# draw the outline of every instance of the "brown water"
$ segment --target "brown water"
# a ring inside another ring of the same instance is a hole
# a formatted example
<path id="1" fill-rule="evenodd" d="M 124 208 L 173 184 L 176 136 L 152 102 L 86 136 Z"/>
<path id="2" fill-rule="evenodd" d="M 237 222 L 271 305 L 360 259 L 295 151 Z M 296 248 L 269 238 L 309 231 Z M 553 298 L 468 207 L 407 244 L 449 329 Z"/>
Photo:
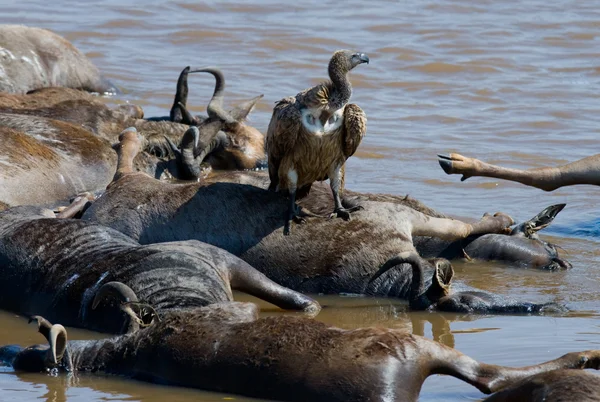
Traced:
<path id="1" fill-rule="evenodd" d="M 369 133 L 356 156 L 350 159 L 347 177 L 349 189 L 410 195 L 433 207 L 458 216 L 477 217 L 487 211 L 503 210 L 519 220 L 527 219 L 551 203 L 568 202 L 568 206 L 559 216 L 549 238 L 564 248 L 575 268 L 567 273 L 536 272 L 480 263 L 457 264 L 456 279 L 486 290 L 535 301 L 557 299 L 577 311 L 572 317 L 462 317 L 434 314 L 406 314 L 404 304 L 392 301 L 345 297 L 320 298 L 326 307 L 317 319 L 349 328 L 374 324 L 409 329 L 449 344 L 479 360 L 497 364 L 524 365 L 550 359 L 569 351 L 600 348 L 598 240 L 571 235 L 578 222 L 593 222 L 597 217 L 596 202 L 600 189 L 584 185 L 548 193 L 507 182 L 476 178 L 460 184 L 458 176 L 446 176 L 436 163 L 436 152 L 457 152 L 507 166 L 526 168 L 571 161 L 598 152 L 597 141 L 600 105 L 597 94 L 600 81 L 599 43 L 600 13 L 597 3 L 565 0 L 478 1 L 322 1 L 285 2 L 279 1 L 217 2 L 148 0 L 135 5 L 123 0 L 89 0 L 82 2 L 27 0 L 0 5 L 0 21 L 50 28 L 72 40 L 126 93 L 118 99 L 142 104 L 148 116 L 168 114 L 178 73 L 185 66 L 217 65 L 223 69 L 228 81 L 228 103 L 265 93 L 250 122 L 265 132 L 273 102 L 325 79 L 326 64 L 334 49 L 351 48 L 368 53 L 372 64 L 359 66 L 352 74 L 354 101 L 363 107 L 369 118 Z M 6 367 L 0 374 L 0 400 L 96 401 L 115 400 L 164 401 L 247 399 L 96 376 L 80 376 L 77 380 L 36 374 L 16 374 Z M 478 400 L 483 396 L 475 389 L 455 379 L 437 376 L 424 383 L 421 401 L 453 401 Z M 0 343 L 32 344 L 41 340 L 32 327 L 12 314 L 1 314 Z M 213 88 L 212 76 L 190 76 L 191 104 L 201 113 Z M 71 331 L 71 338 L 84 337 L 90 333 Z"/>

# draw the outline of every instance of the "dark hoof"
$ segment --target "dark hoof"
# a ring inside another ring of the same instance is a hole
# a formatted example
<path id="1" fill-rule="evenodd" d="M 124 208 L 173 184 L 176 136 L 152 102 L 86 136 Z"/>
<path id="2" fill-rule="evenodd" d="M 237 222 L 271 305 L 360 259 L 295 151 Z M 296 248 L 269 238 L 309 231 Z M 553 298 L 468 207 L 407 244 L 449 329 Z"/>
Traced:
<path id="1" fill-rule="evenodd" d="M 444 171 L 448 175 L 452 174 L 452 160 L 449 156 L 440 154 L 438 154 L 438 162 L 441 167 Z"/>
<path id="2" fill-rule="evenodd" d="M 438 162 L 439 164 L 446 174 L 460 174 L 464 171 L 466 166 L 463 166 L 466 158 L 460 155 L 456 154 L 448 155 L 438 154 Z M 467 180 L 471 176 L 463 173 L 463 174 L 460 180 L 463 181 Z M 454 166 L 454 162 L 458 162 L 458 166 Z"/>

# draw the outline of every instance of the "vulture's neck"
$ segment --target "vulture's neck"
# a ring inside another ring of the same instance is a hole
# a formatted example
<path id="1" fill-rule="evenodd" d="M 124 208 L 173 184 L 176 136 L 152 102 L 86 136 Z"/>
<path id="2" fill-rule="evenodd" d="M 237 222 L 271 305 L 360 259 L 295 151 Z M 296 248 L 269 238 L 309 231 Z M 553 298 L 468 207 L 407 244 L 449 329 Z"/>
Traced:
<path id="1" fill-rule="evenodd" d="M 352 87 L 347 75 L 348 71 L 343 71 L 337 68 L 332 68 L 330 65 L 329 72 L 329 76 L 333 85 L 333 90 L 330 95 L 329 100 L 329 108 L 332 112 L 345 106 L 349 101 L 352 94 Z"/>

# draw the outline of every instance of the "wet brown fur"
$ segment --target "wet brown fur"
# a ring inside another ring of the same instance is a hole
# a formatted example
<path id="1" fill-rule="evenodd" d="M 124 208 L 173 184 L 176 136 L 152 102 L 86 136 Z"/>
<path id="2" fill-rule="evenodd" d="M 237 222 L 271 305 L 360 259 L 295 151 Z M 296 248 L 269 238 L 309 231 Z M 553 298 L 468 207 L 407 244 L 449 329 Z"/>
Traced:
<path id="1" fill-rule="evenodd" d="M 264 151 L 265 145 L 265 137 L 259 130 L 242 122 L 234 125 L 227 125 L 223 130 L 228 138 L 227 145 L 221 149 L 208 155 L 205 160 L 213 169 L 222 170 L 248 170 L 255 169 L 259 163 L 266 160 L 266 155 Z"/>
<path id="2" fill-rule="evenodd" d="M 32 90 L 47 87 L 67 87 L 102 93 L 108 92 L 114 93 L 118 90 L 109 82 L 101 76 L 96 66 L 67 40 L 53 32 L 43 29 L 18 25 L 0 25 L 0 45 L 4 54 L 0 63 L 4 73 L 0 79 L 0 91 L 12 93 L 26 93 Z"/>
<path id="3" fill-rule="evenodd" d="M 551 361 L 527 367 L 513 368 L 480 363 L 454 349 L 428 339 L 399 330 L 383 328 L 367 328 L 344 330 L 310 319 L 286 316 L 259 318 L 257 307 L 250 303 L 219 303 L 192 310 L 165 312 L 158 321 L 129 335 L 94 341 L 72 341 L 59 352 L 59 366 L 81 371 L 102 371 L 156 382 L 286 401 L 416 401 L 425 378 L 433 374 L 448 374 L 469 383 L 485 393 L 496 392 L 534 374 L 560 369 L 598 368 L 600 364 L 600 351 L 573 352 Z M 40 345 L 19 351 L 8 351 L 16 356 L 11 359 L 3 349 L 0 354 L 15 363 L 25 360 L 18 357 L 38 358 L 38 370 L 54 366 L 45 359 L 45 349 Z M 15 364 L 15 369 L 36 369 L 35 365 L 20 367 Z"/>
<path id="4" fill-rule="evenodd" d="M 486 399 L 484 402 L 594 402 L 600 401 L 600 377 L 595 373 L 591 373 L 583 371 L 563 369 L 564 370 L 556 370 L 531 376 L 501 391 Z"/>
<path id="5" fill-rule="evenodd" d="M 116 162 L 116 156 L 109 143 L 81 128 L 65 122 L 22 115 L 0 113 L 0 133 L 3 143 L 0 159 L 6 161 L 0 172 L 0 201 L 7 205 L 38 204 L 66 200 L 80 192 L 101 190 L 111 180 Z"/>
<path id="6" fill-rule="evenodd" d="M 32 109 L 48 107 L 64 101 L 73 100 L 82 100 L 93 101 L 97 100 L 94 96 L 87 92 L 75 89 L 60 87 L 49 87 L 40 89 L 24 94 L 0 93 L 0 108 L 25 109 Z"/>

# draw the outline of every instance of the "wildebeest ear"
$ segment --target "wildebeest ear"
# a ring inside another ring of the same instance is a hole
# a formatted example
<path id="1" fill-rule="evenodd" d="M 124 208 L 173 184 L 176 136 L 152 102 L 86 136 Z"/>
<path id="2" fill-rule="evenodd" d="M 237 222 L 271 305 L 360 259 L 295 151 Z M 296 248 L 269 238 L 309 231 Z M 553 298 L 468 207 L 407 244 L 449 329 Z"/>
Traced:
<path id="1" fill-rule="evenodd" d="M 435 265 L 435 278 L 441 287 L 446 288 L 450 286 L 452 279 L 454 275 L 454 270 L 449 260 L 443 259 L 437 259 Z"/>
<path id="2" fill-rule="evenodd" d="M 441 258 L 435 258 L 430 260 L 430 262 L 435 268 L 430 288 L 427 291 L 427 297 L 432 301 L 436 301 L 450 293 L 450 286 L 454 273 L 452 265 L 448 260 Z"/>
<path id="3" fill-rule="evenodd" d="M 235 120 L 239 122 L 245 120 L 250 113 L 251 113 L 255 106 L 258 101 L 263 98 L 263 94 L 255 97 L 234 107 L 230 112 L 231 117 Z"/>

